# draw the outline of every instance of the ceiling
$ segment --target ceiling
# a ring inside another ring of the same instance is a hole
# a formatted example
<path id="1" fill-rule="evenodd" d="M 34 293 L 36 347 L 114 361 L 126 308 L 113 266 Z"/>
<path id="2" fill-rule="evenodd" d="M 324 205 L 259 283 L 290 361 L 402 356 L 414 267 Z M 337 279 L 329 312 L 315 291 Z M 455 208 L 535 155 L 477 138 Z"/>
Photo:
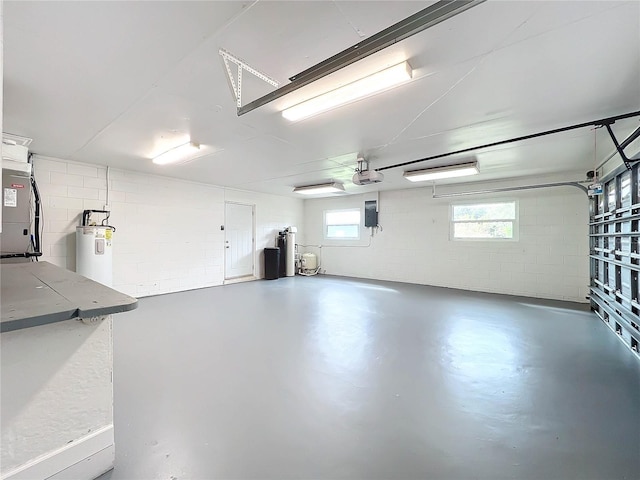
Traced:
<path id="1" fill-rule="evenodd" d="M 198 2 L 146 1 L 108 2 L 4 1 L 4 131 L 34 139 L 30 149 L 38 154 L 255 191 L 294 196 L 292 187 L 331 180 L 344 182 L 347 193 L 416 187 L 402 177 L 403 167 L 386 170 L 384 183 L 364 187 L 351 184 L 358 151 L 376 168 L 554 128 L 640 110 L 640 2 L 590 1 L 495 1 L 489 0 L 307 87 L 239 117 L 219 50 L 223 48 L 285 85 L 288 78 L 434 3 L 413 1 Z M 583 174 L 614 148 L 605 130 L 583 129 L 474 152 L 482 171 L 473 181 L 500 179 L 565 172 Z M 316 95 L 325 87 L 407 59 L 414 70 L 412 81 L 392 90 L 296 123 L 283 119 L 281 109 Z M 201 157 L 180 165 L 156 166 L 149 159 L 188 138 L 203 145 Z M 243 85 L 243 104 L 272 91 L 273 87 L 245 73 Z M 640 124 L 637 118 L 617 122 L 613 129 L 622 139 Z M 414 165 L 412 169 L 463 160 L 453 157 Z"/>

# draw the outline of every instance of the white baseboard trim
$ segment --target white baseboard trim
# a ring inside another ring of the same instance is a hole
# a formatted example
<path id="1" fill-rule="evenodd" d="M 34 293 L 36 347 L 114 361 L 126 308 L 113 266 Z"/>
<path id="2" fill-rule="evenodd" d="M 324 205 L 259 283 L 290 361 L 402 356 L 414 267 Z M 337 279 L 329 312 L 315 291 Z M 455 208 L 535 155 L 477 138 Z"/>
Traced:
<path id="1" fill-rule="evenodd" d="M 114 467 L 115 453 L 115 445 L 112 445 L 90 456 L 79 462 L 56 474 L 46 479 L 48 480 L 93 480 Z"/>
<path id="2" fill-rule="evenodd" d="M 114 467 L 115 453 L 113 425 L 108 425 L 80 439 L 30 461 L 1 475 L 0 480 L 92 480 Z"/>
<path id="3" fill-rule="evenodd" d="M 258 279 L 259 278 L 252 274 L 251 275 L 241 276 L 242 277 L 237 277 L 226 279 L 224 281 L 224 285 L 234 284 L 239 283 L 258 280 Z"/>

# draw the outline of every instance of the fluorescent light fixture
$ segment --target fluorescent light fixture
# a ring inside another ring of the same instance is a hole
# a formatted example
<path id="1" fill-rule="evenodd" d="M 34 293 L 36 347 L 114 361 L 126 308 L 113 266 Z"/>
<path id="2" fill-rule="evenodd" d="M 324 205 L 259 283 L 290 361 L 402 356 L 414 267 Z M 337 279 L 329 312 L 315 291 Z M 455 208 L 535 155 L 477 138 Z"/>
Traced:
<path id="1" fill-rule="evenodd" d="M 412 78 L 412 69 L 406 61 L 385 69 L 323 94 L 288 108 L 282 111 L 283 117 L 291 121 L 297 121 L 354 101 L 369 96 L 405 82 Z"/>
<path id="2" fill-rule="evenodd" d="M 321 184 L 305 186 L 295 187 L 293 191 L 294 193 L 298 193 L 306 195 L 310 195 L 328 193 L 341 193 L 345 191 L 343 185 L 338 183 L 333 182 L 329 183 Z"/>
<path id="3" fill-rule="evenodd" d="M 405 178 L 413 182 L 443 179 L 474 175 L 479 173 L 478 164 L 476 160 L 475 162 L 424 169 L 411 171 L 405 171 L 403 175 Z"/>
<path id="4" fill-rule="evenodd" d="M 189 141 L 189 142 L 179 145 L 157 156 L 152 160 L 154 164 L 163 165 L 174 163 L 186 160 L 191 156 L 200 150 L 200 145 L 197 143 Z"/>

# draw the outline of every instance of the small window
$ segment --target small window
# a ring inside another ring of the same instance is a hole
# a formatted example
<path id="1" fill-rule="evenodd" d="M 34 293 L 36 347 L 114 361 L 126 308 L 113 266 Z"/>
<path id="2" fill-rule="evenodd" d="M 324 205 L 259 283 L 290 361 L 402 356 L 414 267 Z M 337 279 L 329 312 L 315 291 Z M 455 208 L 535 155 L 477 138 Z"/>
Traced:
<path id="1" fill-rule="evenodd" d="M 453 239 L 485 239 L 510 240 L 517 239 L 517 205 L 515 201 L 496 202 L 476 204 L 452 205 L 452 212 L 451 219 Z"/>
<path id="2" fill-rule="evenodd" d="M 350 209 L 348 210 L 339 210 L 325 211 L 324 219 L 325 231 L 325 238 L 330 239 L 360 239 L 360 224 L 361 214 L 360 209 Z"/>

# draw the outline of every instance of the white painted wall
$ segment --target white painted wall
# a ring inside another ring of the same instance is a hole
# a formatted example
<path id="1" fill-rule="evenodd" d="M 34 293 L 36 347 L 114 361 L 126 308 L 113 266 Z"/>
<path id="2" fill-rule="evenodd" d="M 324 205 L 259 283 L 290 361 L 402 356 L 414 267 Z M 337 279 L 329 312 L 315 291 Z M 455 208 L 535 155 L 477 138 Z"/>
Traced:
<path id="1" fill-rule="evenodd" d="M 303 218 L 303 200 L 271 195 L 238 191 L 220 187 L 122 170 L 111 169 L 109 199 L 112 212 L 110 223 L 118 229 L 114 235 L 114 289 L 138 297 L 224 284 L 224 232 L 219 227 L 224 224 L 224 202 L 229 201 L 256 205 L 256 277 L 263 278 L 263 247 L 273 246 L 278 231 L 289 225 L 301 225 Z M 103 167 L 44 157 L 34 156 L 34 170 L 43 200 L 45 220 L 45 230 L 43 242 L 43 259 L 75 271 L 75 227 L 80 224 L 80 216 L 83 209 L 102 209 L 107 200 L 107 169 Z"/>
<path id="2" fill-rule="evenodd" d="M 43 460 L 38 471 L 48 472 L 47 478 L 72 464 L 43 456 L 71 447 L 101 430 L 108 430 L 107 438 L 113 446 L 112 343 L 112 320 L 109 316 L 100 323 L 89 325 L 73 320 L 4 333 L 0 336 L 2 373 L 0 377 L 1 395 L 1 466 L 2 478 L 35 478 L 11 473 L 18 467 L 29 463 L 34 465 Z M 75 454 L 77 461 L 108 447 L 104 445 L 97 446 L 95 451 L 86 451 L 86 444 L 85 449 Z"/>
<path id="3" fill-rule="evenodd" d="M 588 237 L 588 204 L 586 196 L 578 189 L 566 187 L 444 199 L 433 199 L 431 187 L 380 192 L 379 221 L 384 230 L 371 238 L 370 247 L 322 247 L 322 267 L 329 274 L 415 283 L 469 290 L 584 302 L 589 282 Z M 450 203 L 484 201 L 496 198 L 517 199 L 519 203 L 520 233 L 518 242 L 450 241 Z M 323 210 L 365 206 L 363 201 L 377 198 L 374 194 L 305 200 L 305 233 L 308 244 L 338 244 L 323 240 Z M 513 180 L 508 184 L 478 184 L 438 189 L 444 191 L 466 191 L 515 185 Z M 352 244 L 367 245 L 370 239 L 365 235 L 361 240 Z M 533 179 L 520 184 L 543 183 L 544 179 Z M 318 254 L 317 247 L 303 249 Z"/>
<path id="4" fill-rule="evenodd" d="M 0 132 L 4 132 L 3 127 L 3 68 L 3 56 L 4 48 L 3 37 L 4 15 L 3 9 L 4 5 L 4 2 L 0 2 Z M 2 156 L 0 153 L 0 185 L 2 180 Z M 0 234 L 2 231 L 2 208 L 0 208 Z M 2 148 L 1 143 L 0 144 L 0 148 Z"/>

